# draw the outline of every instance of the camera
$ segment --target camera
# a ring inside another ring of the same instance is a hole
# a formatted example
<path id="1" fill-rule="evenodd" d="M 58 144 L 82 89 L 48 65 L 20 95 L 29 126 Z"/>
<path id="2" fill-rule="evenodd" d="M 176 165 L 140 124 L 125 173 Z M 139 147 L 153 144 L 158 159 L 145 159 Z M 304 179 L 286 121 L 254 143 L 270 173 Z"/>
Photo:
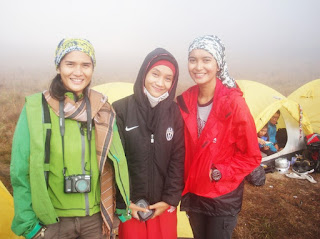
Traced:
<path id="1" fill-rule="evenodd" d="M 87 193 L 91 191 L 91 175 L 90 175 L 80 174 L 82 175 L 77 175 L 65 176 L 64 181 L 64 192 L 67 193 Z"/>

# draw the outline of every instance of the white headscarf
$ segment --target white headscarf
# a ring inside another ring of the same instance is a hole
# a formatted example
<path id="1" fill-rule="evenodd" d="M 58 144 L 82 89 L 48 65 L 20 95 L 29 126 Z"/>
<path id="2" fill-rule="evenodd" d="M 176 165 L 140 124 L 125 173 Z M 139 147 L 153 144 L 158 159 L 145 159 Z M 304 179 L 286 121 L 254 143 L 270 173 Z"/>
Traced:
<path id="1" fill-rule="evenodd" d="M 221 80 L 223 84 L 230 88 L 232 88 L 236 87 L 236 83 L 234 79 L 229 76 L 228 70 L 225 58 L 225 52 L 224 54 L 225 49 L 224 45 L 220 39 L 216 36 L 212 35 L 206 35 L 204 36 L 198 37 L 190 44 L 189 49 L 189 55 L 192 50 L 197 49 L 201 49 L 205 50 L 211 54 L 216 60 L 219 68 L 220 69 L 218 73 L 217 72 L 217 77 Z"/>

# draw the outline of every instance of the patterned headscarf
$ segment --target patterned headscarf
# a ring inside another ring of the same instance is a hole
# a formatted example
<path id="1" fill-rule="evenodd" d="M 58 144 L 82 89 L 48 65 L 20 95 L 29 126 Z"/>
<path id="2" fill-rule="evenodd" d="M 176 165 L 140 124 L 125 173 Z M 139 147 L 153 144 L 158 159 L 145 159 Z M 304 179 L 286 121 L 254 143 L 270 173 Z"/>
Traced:
<path id="1" fill-rule="evenodd" d="M 63 57 L 67 54 L 72 51 L 80 51 L 85 53 L 89 56 L 91 57 L 94 67 L 96 64 L 95 53 L 94 49 L 92 45 L 89 41 L 85 39 L 75 38 L 71 38 L 67 39 L 64 39 L 58 44 L 55 55 L 55 64 L 57 69 Z"/>
<path id="2" fill-rule="evenodd" d="M 220 69 L 218 73 L 217 72 L 217 77 L 221 80 L 223 84 L 230 88 L 232 88 L 236 87 L 236 84 L 234 79 L 229 76 L 227 65 L 225 58 L 225 52 L 224 54 L 225 49 L 224 45 L 220 39 L 216 36 L 212 35 L 207 35 L 196 38 L 190 45 L 189 48 L 189 55 L 192 50 L 197 49 L 201 49 L 205 50 L 211 54 L 216 60 L 219 68 Z"/>

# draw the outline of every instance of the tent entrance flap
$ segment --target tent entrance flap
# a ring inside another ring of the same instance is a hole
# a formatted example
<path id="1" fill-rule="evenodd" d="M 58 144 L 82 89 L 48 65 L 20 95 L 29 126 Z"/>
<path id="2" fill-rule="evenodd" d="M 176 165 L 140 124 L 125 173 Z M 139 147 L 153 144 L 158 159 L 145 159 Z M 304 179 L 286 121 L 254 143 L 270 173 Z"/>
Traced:
<path id="1" fill-rule="evenodd" d="M 284 148 L 280 151 L 276 153 L 263 158 L 262 157 L 262 162 L 272 160 L 270 159 L 275 159 L 284 155 L 286 155 L 303 149 L 306 148 L 304 141 L 304 133 L 302 129 L 300 131 L 299 122 L 284 108 L 286 107 L 281 107 L 280 109 L 280 113 L 284 122 L 287 134 L 287 142 Z"/>

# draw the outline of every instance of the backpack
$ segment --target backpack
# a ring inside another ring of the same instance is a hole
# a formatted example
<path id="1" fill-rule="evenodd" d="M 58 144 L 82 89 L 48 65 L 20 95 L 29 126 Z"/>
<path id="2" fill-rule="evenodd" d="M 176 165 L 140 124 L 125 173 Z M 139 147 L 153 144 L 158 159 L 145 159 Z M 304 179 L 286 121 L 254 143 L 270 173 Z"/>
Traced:
<path id="1" fill-rule="evenodd" d="M 313 134 L 311 134 L 304 137 L 306 145 L 307 148 L 305 153 L 304 151 L 304 157 L 311 162 L 315 171 L 316 172 L 320 172 L 320 135 L 315 133 Z"/>
<path id="2" fill-rule="evenodd" d="M 255 186 L 261 186 L 265 184 L 266 179 L 264 167 L 263 168 L 260 164 L 258 167 L 253 170 L 250 174 L 246 176 L 246 180 L 250 183 Z"/>

